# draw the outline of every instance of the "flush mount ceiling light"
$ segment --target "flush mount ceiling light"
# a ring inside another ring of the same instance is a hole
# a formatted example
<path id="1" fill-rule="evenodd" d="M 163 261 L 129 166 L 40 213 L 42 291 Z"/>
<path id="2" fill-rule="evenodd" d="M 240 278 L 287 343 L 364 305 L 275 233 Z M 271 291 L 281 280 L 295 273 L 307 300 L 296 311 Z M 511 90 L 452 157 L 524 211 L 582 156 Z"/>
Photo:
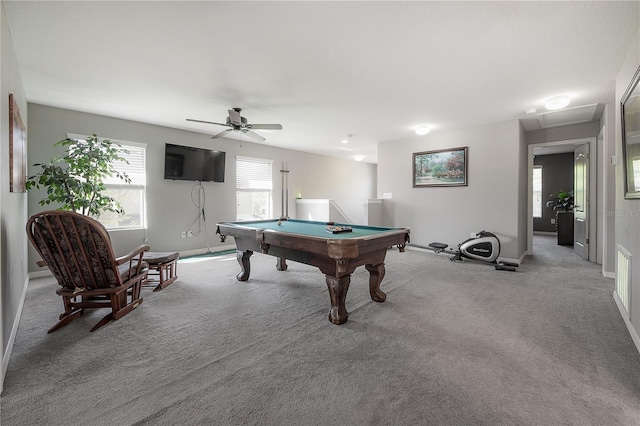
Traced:
<path id="1" fill-rule="evenodd" d="M 548 99 L 545 103 L 545 108 L 549 110 L 556 110 L 564 108 L 569 105 L 570 101 L 570 96 L 562 95 L 560 96 L 556 96 Z"/>
<path id="2" fill-rule="evenodd" d="M 348 144 L 350 139 L 355 135 L 353 134 L 348 134 L 345 138 L 341 140 L 341 143 L 346 144 Z"/>
<path id="3" fill-rule="evenodd" d="M 362 155 L 356 155 L 352 158 L 354 158 L 354 160 L 359 162 L 363 160 L 364 158 L 364 156 Z"/>
<path id="4" fill-rule="evenodd" d="M 415 128 L 415 133 L 418 135 L 425 135 L 429 133 L 430 131 L 430 127 L 428 126 L 419 126 Z"/>

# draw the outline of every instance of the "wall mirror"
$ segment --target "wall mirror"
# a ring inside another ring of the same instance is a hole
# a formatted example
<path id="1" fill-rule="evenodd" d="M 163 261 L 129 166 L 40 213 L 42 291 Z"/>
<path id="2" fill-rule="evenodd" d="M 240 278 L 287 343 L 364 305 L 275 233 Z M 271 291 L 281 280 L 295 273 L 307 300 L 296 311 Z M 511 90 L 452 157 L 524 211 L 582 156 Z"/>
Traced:
<path id="1" fill-rule="evenodd" d="M 640 75 L 640 67 L 639 67 L 621 100 L 622 136 L 622 149 L 624 165 L 625 198 L 630 199 L 640 199 L 640 89 L 639 85 Z"/>

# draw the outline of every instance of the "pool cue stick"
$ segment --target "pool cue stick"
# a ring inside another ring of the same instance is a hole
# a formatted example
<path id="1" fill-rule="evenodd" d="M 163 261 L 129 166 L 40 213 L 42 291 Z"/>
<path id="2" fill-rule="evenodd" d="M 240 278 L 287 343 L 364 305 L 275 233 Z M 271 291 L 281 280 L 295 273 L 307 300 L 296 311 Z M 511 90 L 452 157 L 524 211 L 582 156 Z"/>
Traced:
<path id="1" fill-rule="evenodd" d="M 282 196 L 281 205 L 281 213 L 280 218 L 284 218 L 285 202 L 285 164 L 283 161 L 281 171 L 280 169 L 281 175 L 281 198 Z"/>
<path id="2" fill-rule="evenodd" d="M 289 202 L 288 194 L 289 192 L 289 182 L 288 175 L 289 177 L 288 163 L 285 163 L 285 179 L 286 183 L 285 188 L 286 188 L 286 192 L 285 197 L 286 195 L 285 210 L 285 216 L 288 220 L 289 216 L 288 212 Z"/>

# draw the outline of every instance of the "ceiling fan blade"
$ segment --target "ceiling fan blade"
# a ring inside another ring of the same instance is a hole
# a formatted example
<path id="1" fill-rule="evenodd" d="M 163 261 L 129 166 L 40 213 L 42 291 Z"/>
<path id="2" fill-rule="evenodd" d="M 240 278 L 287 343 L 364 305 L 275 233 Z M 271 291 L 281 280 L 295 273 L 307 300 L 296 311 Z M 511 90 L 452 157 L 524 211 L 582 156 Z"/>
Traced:
<path id="1" fill-rule="evenodd" d="M 212 139 L 223 137 L 225 136 L 227 132 L 230 132 L 234 130 L 230 128 L 225 130 L 224 130 L 213 136 L 212 135 Z"/>
<path id="2" fill-rule="evenodd" d="M 196 122 L 201 123 L 212 124 L 216 125 L 227 126 L 227 124 L 225 124 L 214 122 L 207 121 L 194 119 L 186 119 L 186 121 Z"/>
<path id="3" fill-rule="evenodd" d="M 280 124 L 249 124 L 251 125 L 247 125 L 247 127 L 253 130 L 282 130 L 283 126 Z"/>
<path id="4" fill-rule="evenodd" d="M 265 141 L 266 139 L 260 135 L 256 133 L 251 131 L 251 130 L 246 129 L 242 131 L 248 136 L 249 136 L 258 141 Z"/>

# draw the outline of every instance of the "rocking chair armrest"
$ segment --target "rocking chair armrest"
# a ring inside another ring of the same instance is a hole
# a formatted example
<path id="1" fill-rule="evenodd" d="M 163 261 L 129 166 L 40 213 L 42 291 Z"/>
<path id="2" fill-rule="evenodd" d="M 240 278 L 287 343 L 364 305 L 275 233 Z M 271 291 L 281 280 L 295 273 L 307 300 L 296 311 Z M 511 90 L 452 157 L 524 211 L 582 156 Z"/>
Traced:
<path id="1" fill-rule="evenodd" d="M 129 280 L 132 276 L 140 274 L 143 268 L 147 269 L 146 263 L 142 259 L 144 255 L 144 252 L 150 250 L 150 247 L 147 245 L 142 245 L 127 254 L 116 259 L 117 265 L 121 265 L 128 262 L 129 266 L 127 274 Z"/>
<path id="2" fill-rule="evenodd" d="M 145 251 L 149 251 L 151 246 L 146 245 L 142 245 L 123 256 L 121 256 L 116 259 L 116 264 L 120 265 L 133 260 L 138 256 L 138 264 L 141 261 Z"/>

